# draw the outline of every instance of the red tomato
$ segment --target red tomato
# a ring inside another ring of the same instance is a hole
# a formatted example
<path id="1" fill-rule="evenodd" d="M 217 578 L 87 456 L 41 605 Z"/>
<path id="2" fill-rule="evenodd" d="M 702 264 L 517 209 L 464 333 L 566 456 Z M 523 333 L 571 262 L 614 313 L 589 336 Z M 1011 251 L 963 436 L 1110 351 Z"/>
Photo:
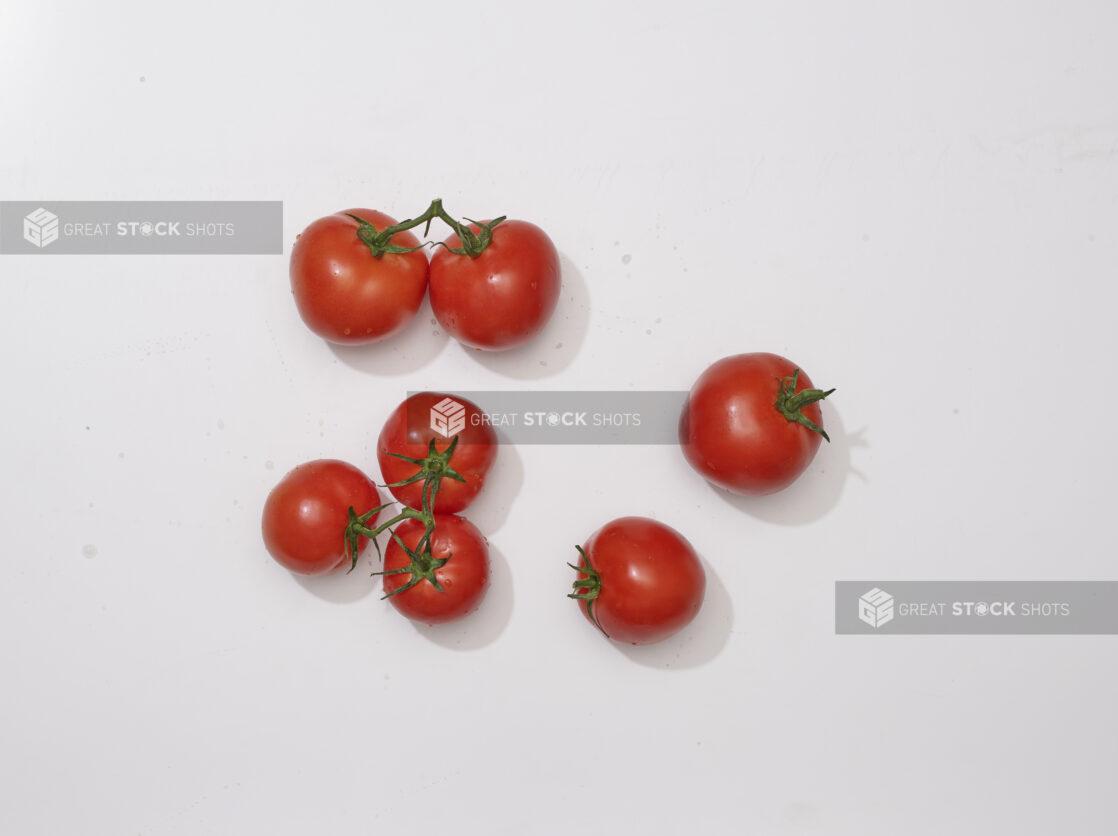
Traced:
<path id="1" fill-rule="evenodd" d="M 488 543 L 476 527 L 463 517 L 447 514 L 435 514 L 429 554 L 409 555 L 400 545 L 397 538 L 414 553 L 425 530 L 424 522 L 414 519 L 407 519 L 398 524 L 385 552 L 383 580 L 384 593 L 399 612 L 411 619 L 431 624 L 457 619 L 477 609 L 488 587 L 489 575 Z"/>
<path id="2" fill-rule="evenodd" d="M 360 217 L 381 231 L 396 222 L 381 212 L 365 209 L 352 209 L 315 220 L 297 239 L 292 250 L 290 266 L 291 286 L 300 315 L 314 333 L 331 342 L 345 344 L 371 343 L 384 339 L 402 330 L 416 314 L 426 291 L 429 265 L 425 252 L 396 253 L 391 251 L 376 258 L 358 235 L 360 225 L 350 214 Z M 420 241 L 407 230 L 393 236 L 390 243 L 407 248 L 420 246 Z"/>
<path id="3" fill-rule="evenodd" d="M 382 504 L 375 484 L 356 467 L 338 460 L 316 460 L 298 466 L 284 476 L 267 497 L 262 514 L 262 533 L 267 550 L 277 562 L 293 572 L 309 575 L 328 574 L 351 564 L 346 552 L 346 533 L 350 508 L 360 515 Z M 363 551 L 368 542 L 365 538 L 358 538 L 358 552 Z M 376 514 L 367 521 L 368 526 L 375 526 Z"/>
<path id="4" fill-rule="evenodd" d="M 711 365 L 694 383 L 679 422 L 679 440 L 688 463 L 699 473 L 718 486 L 741 495 L 760 495 L 772 493 L 789 486 L 809 465 L 825 437 L 819 401 L 835 390 L 824 392 L 814 389 L 808 376 L 789 360 L 774 354 L 752 353 L 727 357 Z"/>
<path id="5" fill-rule="evenodd" d="M 547 235 L 538 227 L 526 221 L 506 220 L 494 227 L 490 245 L 477 257 L 453 253 L 445 248 L 436 248 L 432 257 L 430 272 L 430 295 L 433 312 L 444 329 L 457 340 L 470 347 L 495 350 L 508 349 L 524 343 L 541 331 L 555 310 L 561 289 L 561 271 L 557 250 Z M 462 243 L 458 235 L 453 233 L 445 242 L 446 247 L 460 248 Z M 477 232 L 481 226 L 474 224 L 470 228 Z"/>
<path id="6" fill-rule="evenodd" d="M 462 482 L 447 474 L 440 481 L 433 508 L 437 512 L 454 513 L 467 507 L 483 487 L 486 475 L 496 457 L 498 440 L 492 426 L 482 420 L 485 416 L 476 404 L 462 397 L 424 391 L 409 397 L 394 410 L 383 427 L 378 440 L 377 457 L 382 476 L 397 500 L 411 508 L 422 509 L 424 474 L 449 470 L 463 478 Z M 458 439 L 450 458 L 444 463 L 432 459 L 425 468 L 421 461 L 427 459 L 433 440 L 437 457 L 444 457 L 455 435 Z M 409 479 L 416 479 L 409 484 L 394 485 Z M 400 459 L 398 454 L 417 461 Z M 432 408 L 445 403 L 440 411 Z"/>
<path id="7" fill-rule="evenodd" d="M 676 633 L 693 620 L 702 605 L 705 589 L 705 573 L 698 557 L 689 542 L 676 530 L 657 521 L 641 517 L 625 517 L 609 523 L 593 534 L 581 549 L 578 580 L 574 584 L 576 591 L 569 597 L 578 598 L 584 615 L 609 638 L 634 645 L 658 642 Z"/>

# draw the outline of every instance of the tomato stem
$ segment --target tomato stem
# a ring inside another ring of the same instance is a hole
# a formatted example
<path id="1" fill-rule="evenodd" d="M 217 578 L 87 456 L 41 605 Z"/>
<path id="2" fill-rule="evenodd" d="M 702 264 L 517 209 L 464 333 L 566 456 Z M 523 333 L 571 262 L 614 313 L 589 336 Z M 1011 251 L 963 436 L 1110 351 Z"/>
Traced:
<path id="1" fill-rule="evenodd" d="M 476 233 L 467 225 L 463 224 L 448 213 L 443 206 L 441 198 L 435 198 L 422 214 L 379 230 L 371 223 L 353 214 L 348 215 L 358 223 L 358 236 L 376 259 L 387 253 L 408 253 L 429 245 L 425 244 L 416 247 L 406 248 L 391 243 L 392 236 L 425 224 L 424 235 L 428 234 L 431 221 L 436 218 L 447 224 L 458 236 L 462 243 L 462 247 L 448 248 L 451 252 L 473 258 L 477 257 L 491 244 L 493 231 L 507 216 L 502 216 L 485 224 L 465 218 L 469 224 L 476 224 L 480 229 Z"/>
<path id="2" fill-rule="evenodd" d="M 602 634 L 609 638 L 608 634 L 602 627 L 597 618 L 593 605 L 600 594 L 602 587 L 601 576 L 590 564 L 588 557 L 582 547 L 575 545 L 580 557 L 580 565 L 566 564 L 571 568 L 587 576 L 576 579 L 572 585 L 574 592 L 569 593 L 567 597 L 585 602 L 587 614 L 592 622 Z"/>
<path id="3" fill-rule="evenodd" d="M 775 407 L 788 421 L 798 423 L 813 431 L 818 433 L 830 443 L 829 435 L 818 425 L 805 416 L 801 411 L 804 407 L 822 400 L 834 392 L 834 388 L 826 391 L 815 389 L 806 389 L 796 392 L 796 388 L 800 369 L 796 368 L 791 376 L 778 379 L 779 383 L 778 393 Z"/>
<path id="4" fill-rule="evenodd" d="M 410 572 L 412 576 L 405 584 L 382 596 L 382 600 L 405 591 L 426 579 L 440 592 L 444 591 L 436 576 L 436 571 L 447 563 L 453 555 L 449 554 L 444 558 L 435 558 L 430 548 L 429 539 L 431 528 L 429 528 L 414 550 L 409 548 L 394 531 L 391 536 L 397 544 L 410 558 L 410 564 L 396 569 L 374 572 L 373 575 L 386 575 Z"/>

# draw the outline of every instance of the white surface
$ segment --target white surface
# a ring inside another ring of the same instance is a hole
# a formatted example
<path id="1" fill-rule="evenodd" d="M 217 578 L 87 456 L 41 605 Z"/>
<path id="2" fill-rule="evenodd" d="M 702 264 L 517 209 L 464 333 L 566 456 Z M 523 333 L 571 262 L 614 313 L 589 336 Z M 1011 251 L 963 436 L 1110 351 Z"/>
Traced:
<path id="1" fill-rule="evenodd" d="M 287 244 L 315 216 L 361 204 L 406 217 L 440 195 L 455 214 L 521 216 L 544 226 L 563 253 L 566 289 L 555 321 L 528 351 L 479 358 L 438 333 L 427 310 L 403 337 L 378 349 L 333 350 L 302 327 L 287 292 L 286 257 L 0 257 L 4 380 L 0 806 L 9 833 L 668 833 L 833 834 L 1112 833 L 1117 640 L 1109 637 L 835 637 L 832 600 L 835 579 L 1114 579 L 1114 357 L 1118 237 L 1118 6 L 1099 3 L 708 3 L 422 4 L 22 3 L 0 11 L 0 103 L 5 114 L 0 190 L 3 199 L 283 199 Z M 793 489 L 765 501 L 732 501 L 705 485 L 673 448 L 504 448 L 489 489 L 470 514 L 494 547 L 494 587 L 482 612 L 457 626 L 418 629 L 388 608 L 368 574 L 302 583 L 269 561 L 259 538 L 264 495 L 287 468 L 309 458 L 337 455 L 375 472 L 374 442 L 383 419 L 409 388 L 686 388 L 711 360 L 748 349 L 783 352 L 837 392 L 823 410 L 834 441 Z M 572 547 L 610 517 L 651 514 L 684 531 L 709 565 L 708 605 L 687 632 L 661 646 L 629 651 L 602 641 L 567 598 Z"/>

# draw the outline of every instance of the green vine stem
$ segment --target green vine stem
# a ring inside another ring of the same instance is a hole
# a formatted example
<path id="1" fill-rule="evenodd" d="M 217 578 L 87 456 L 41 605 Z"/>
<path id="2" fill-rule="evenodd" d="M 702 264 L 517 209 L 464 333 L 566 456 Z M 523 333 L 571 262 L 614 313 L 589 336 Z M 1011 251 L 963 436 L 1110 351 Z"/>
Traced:
<path id="1" fill-rule="evenodd" d="M 427 455 L 423 458 L 416 458 L 394 453 L 389 454 L 417 466 L 417 472 L 407 479 L 384 486 L 391 488 L 423 481 L 421 509 L 402 506 L 399 512 L 390 519 L 375 526 L 369 526 L 369 520 L 396 502 L 385 503 L 358 515 L 354 508 L 349 508 L 349 517 L 345 531 L 346 552 L 350 562 L 350 573 L 356 566 L 359 554 L 359 539 L 363 537 L 372 541 L 380 560 L 384 559 L 376 537 L 407 519 L 414 519 L 423 523 L 425 529 L 414 550 L 407 548 L 393 530 L 392 538 L 412 558 L 409 566 L 392 572 L 413 571 L 413 579 L 405 589 L 426 578 L 441 589 L 433 573 L 451 558 L 436 559 L 431 552 L 431 538 L 435 527 L 434 512 L 435 498 L 444 477 L 465 483 L 466 479 L 451 466 L 451 460 L 459 441 L 459 435 L 454 435 L 443 452 L 437 450 L 434 437 L 430 440 Z"/>
<path id="2" fill-rule="evenodd" d="M 436 218 L 443 221 L 458 235 L 463 246 L 447 249 L 457 254 L 476 258 L 491 244 L 494 229 L 505 220 L 506 215 L 484 224 L 464 217 L 466 223 L 478 225 L 479 231 L 475 233 L 468 224 L 463 224 L 448 213 L 443 206 L 441 198 L 435 198 L 422 214 L 379 230 L 372 224 L 360 217 L 347 213 L 349 217 L 358 223 L 358 237 L 369 249 L 374 258 L 380 258 L 387 253 L 407 253 L 423 248 L 427 244 L 409 248 L 390 243 L 392 236 L 425 224 L 424 237 L 428 234 L 431 221 Z"/>

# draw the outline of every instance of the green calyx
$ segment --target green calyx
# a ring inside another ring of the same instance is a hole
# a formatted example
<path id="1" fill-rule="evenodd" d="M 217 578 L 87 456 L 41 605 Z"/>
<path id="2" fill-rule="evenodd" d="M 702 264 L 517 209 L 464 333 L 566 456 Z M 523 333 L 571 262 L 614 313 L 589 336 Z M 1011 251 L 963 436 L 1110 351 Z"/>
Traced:
<path id="1" fill-rule="evenodd" d="M 361 536 L 371 540 L 377 549 L 378 559 L 384 559 L 376 537 L 407 519 L 416 519 L 424 524 L 424 532 L 413 549 L 407 547 L 393 530 L 391 536 L 410 558 L 410 565 L 396 569 L 372 574 L 393 574 L 410 572 L 412 576 L 408 582 L 384 596 L 388 597 L 406 590 L 427 579 L 438 591 L 443 591 L 434 573 L 452 557 L 434 558 L 431 548 L 431 540 L 434 530 L 434 502 L 442 479 L 448 478 L 464 482 L 465 478 L 454 469 L 450 463 L 460 437 L 455 434 L 445 450 L 439 453 L 433 437 L 429 443 L 427 455 L 423 458 L 415 458 L 393 453 L 389 454 L 416 465 L 418 469 L 412 477 L 384 487 L 397 487 L 422 481 L 422 508 L 418 510 L 405 506 L 392 518 L 374 527 L 369 525 L 369 520 L 383 510 L 395 504 L 390 502 L 372 509 L 360 515 L 351 507 L 345 533 L 346 553 L 350 561 L 350 572 L 356 567 Z"/>
<path id="2" fill-rule="evenodd" d="M 445 450 L 438 452 L 434 438 L 430 439 L 426 457 L 416 458 L 389 452 L 389 455 L 417 466 L 417 472 L 406 479 L 385 485 L 390 488 L 404 486 L 423 480 L 423 505 L 425 510 L 433 512 L 433 501 L 443 479 L 447 478 L 464 483 L 466 479 L 452 467 L 450 462 L 459 441 L 459 436 L 455 434 Z"/>
<path id="3" fill-rule="evenodd" d="M 358 224 L 357 237 L 367 246 L 374 258 L 380 258 L 389 253 L 400 254 L 413 252 L 422 248 L 426 245 L 421 245 L 414 247 L 404 247 L 391 243 L 391 237 L 402 230 L 400 225 L 391 226 L 379 231 L 371 223 L 356 215 L 345 213 Z"/>
<path id="4" fill-rule="evenodd" d="M 373 528 L 367 525 L 368 520 L 383 510 L 395 504 L 390 502 L 376 507 L 359 516 L 351 506 L 349 510 L 349 519 L 344 533 L 347 554 L 351 564 L 348 572 L 352 572 L 356 565 L 359 554 L 359 538 L 364 537 L 372 541 L 380 559 L 380 547 L 376 540 L 377 536 L 403 520 L 411 518 L 424 521 L 427 526 L 427 531 L 424 536 L 428 540 L 434 524 L 432 519 L 420 511 L 405 507 L 395 517 Z"/>
<path id="5" fill-rule="evenodd" d="M 594 608 L 594 603 L 601 593 L 602 583 L 600 574 L 590 565 L 586 552 L 579 546 L 575 546 L 580 556 L 580 565 L 566 564 L 571 568 L 586 576 L 575 580 L 572 585 L 574 592 L 568 593 L 567 597 L 585 602 L 587 614 L 591 621 L 604 636 L 609 637 L 598 621 Z"/>
<path id="6" fill-rule="evenodd" d="M 788 421 L 798 423 L 819 434 L 826 440 L 830 441 L 828 434 L 818 425 L 805 416 L 801 411 L 804 407 L 822 400 L 837 390 L 833 389 L 825 391 L 817 389 L 806 389 L 796 393 L 797 382 L 800 371 L 797 367 L 791 376 L 779 379 L 780 384 L 775 407 Z"/>
<path id="7" fill-rule="evenodd" d="M 444 591 L 437 578 L 436 572 L 448 562 L 453 555 L 449 554 L 444 558 L 434 558 L 430 548 L 430 528 L 421 539 L 416 549 L 410 549 L 393 531 L 392 538 L 410 558 L 410 563 L 400 568 L 372 573 L 376 575 L 386 575 L 411 573 L 410 579 L 392 591 L 382 596 L 382 600 L 401 593 L 424 581 L 431 583 L 440 592 Z"/>
<path id="8" fill-rule="evenodd" d="M 447 224 L 457 235 L 461 242 L 461 247 L 446 247 L 450 252 L 476 258 L 492 243 L 493 230 L 507 218 L 503 216 L 487 223 L 482 223 L 466 218 L 467 224 L 476 224 L 480 229 L 476 232 L 447 213 L 440 198 L 435 198 L 424 213 L 380 230 L 367 221 L 350 213 L 346 214 L 358 224 L 357 236 L 369 249 L 374 258 L 379 258 L 388 253 L 408 253 L 429 246 L 425 244 L 414 247 L 403 247 L 391 243 L 392 236 L 424 224 L 424 236 L 429 232 L 431 220 L 437 218 Z"/>

